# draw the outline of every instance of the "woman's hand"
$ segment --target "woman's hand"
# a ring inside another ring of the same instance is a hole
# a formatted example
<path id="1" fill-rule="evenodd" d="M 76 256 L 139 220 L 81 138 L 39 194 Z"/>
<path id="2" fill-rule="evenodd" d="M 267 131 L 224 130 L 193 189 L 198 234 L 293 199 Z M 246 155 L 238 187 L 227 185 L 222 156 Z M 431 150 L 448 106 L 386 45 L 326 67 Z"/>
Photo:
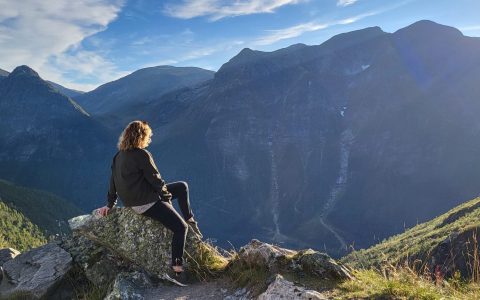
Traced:
<path id="1" fill-rule="evenodd" d="M 105 206 L 100 208 L 97 211 L 97 212 L 100 216 L 104 216 L 108 215 L 108 213 L 110 209 L 109 207 Z"/>

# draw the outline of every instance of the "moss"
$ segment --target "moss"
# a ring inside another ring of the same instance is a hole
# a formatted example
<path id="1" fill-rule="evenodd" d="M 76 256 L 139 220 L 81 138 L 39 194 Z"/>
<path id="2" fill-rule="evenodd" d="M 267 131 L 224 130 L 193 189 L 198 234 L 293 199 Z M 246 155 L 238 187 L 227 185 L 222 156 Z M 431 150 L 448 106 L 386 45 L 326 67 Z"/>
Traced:
<path id="1" fill-rule="evenodd" d="M 15 292 L 6 297 L 2 297 L 0 294 L 0 300 L 27 300 L 32 299 L 31 295 L 29 292 L 23 291 L 18 291 L 16 292 Z"/>

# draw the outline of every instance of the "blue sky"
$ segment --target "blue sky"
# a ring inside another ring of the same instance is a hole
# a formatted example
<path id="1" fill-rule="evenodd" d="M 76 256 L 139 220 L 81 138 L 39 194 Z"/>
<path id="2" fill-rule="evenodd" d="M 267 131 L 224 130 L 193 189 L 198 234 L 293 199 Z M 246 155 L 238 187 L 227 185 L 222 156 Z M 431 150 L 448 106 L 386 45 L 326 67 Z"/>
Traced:
<path id="1" fill-rule="evenodd" d="M 216 71 L 224 63 L 245 47 L 266 51 L 271 51 L 297 43 L 316 45 L 339 33 L 372 26 L 380 26 L 385 32 L 393 32 L 418 20 L 427 19 L 458 28 L 467 36 L 480 36 L 480 0 L 262 0 L 168 0 L 164 1 L 144 0 L 65 0 L 49 1 L 27 0 L 0 0 L 0 67 L 10 72 L 15 66 L 26 64 L 38 71 L 42 77 L 72 88 L 88 91 L 99 85 L 126 75 L 140 68 L 159 65 L 196 66 Z"/>

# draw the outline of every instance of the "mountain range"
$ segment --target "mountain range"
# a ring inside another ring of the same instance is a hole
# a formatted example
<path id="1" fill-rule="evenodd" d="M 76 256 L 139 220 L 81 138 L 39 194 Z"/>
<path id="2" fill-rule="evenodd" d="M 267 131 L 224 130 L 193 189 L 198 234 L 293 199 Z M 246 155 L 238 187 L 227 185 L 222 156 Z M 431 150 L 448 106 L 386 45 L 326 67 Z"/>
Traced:
<path id="1" fill-rule="evenodd" d="M 480 122 L 477 117 L 480 112 L 480 38 L 466 37 L 457 29 L 428 21 L 420 21 L 392 33 L 373 27 L 337 35 L 319 45 L 310 46 L 298 44 L 271 52 L 244 49 L 215 72 L 194 68 L 158 67 L 140 70 L 88 93 L 66 96 L 41 79 L 36 72 L 25 66 L 19 67 L 0 82 L 0 177 L 57 193 L 87 210 L 104 205 L 111 158 L 116 151 L 114 142 L 129 119 L 144 119 L 150 123 L 155 133 L 150 150 L 162 175 L 168 181 L 184 180 L 189 183 L 192 204 L 205 233 L 222 243 L 243 244 L 253 237 L 289 246 L 323 248 L 336 256 L 345 253 L 349 245 L 365 247 L 476 196 L 480 171 Z"/>

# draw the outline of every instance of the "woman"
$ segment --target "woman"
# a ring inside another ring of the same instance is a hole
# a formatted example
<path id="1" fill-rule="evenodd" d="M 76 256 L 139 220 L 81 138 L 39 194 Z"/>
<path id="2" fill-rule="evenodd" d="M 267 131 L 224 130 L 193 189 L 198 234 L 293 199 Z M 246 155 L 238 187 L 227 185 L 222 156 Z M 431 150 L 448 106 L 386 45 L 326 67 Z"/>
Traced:
<path id="1" fill-rule="evenodd" d="M 172 269 L 177 275 L 183 271 L 183 256 L 186 237 L 189 225 L 195 233 L 202 237 L 190 206 L 188 186 L 186 182 L 182 181 L 166 184 L 161 177 L 150 152 L 145 149 L 151 143 L 152 130 L 146 121 L 134 121 L 129 123 L 120 136 L 117 146 L 119 150 L 114 156 L 111 167 L 112 173 L 107 198 L 108 204 L 99 209 L 99 215 L 107 216 L 109 210 L 117 203 L 117 194 L 122 200 L 124 206 L 132 208 L 136 213 L 144 215 L 159 221 L 166 227 L 173 231 L 172 248 Z M 174 208 L 171 202 L 172 197 L 178 199 L 183 219 Z"/>

